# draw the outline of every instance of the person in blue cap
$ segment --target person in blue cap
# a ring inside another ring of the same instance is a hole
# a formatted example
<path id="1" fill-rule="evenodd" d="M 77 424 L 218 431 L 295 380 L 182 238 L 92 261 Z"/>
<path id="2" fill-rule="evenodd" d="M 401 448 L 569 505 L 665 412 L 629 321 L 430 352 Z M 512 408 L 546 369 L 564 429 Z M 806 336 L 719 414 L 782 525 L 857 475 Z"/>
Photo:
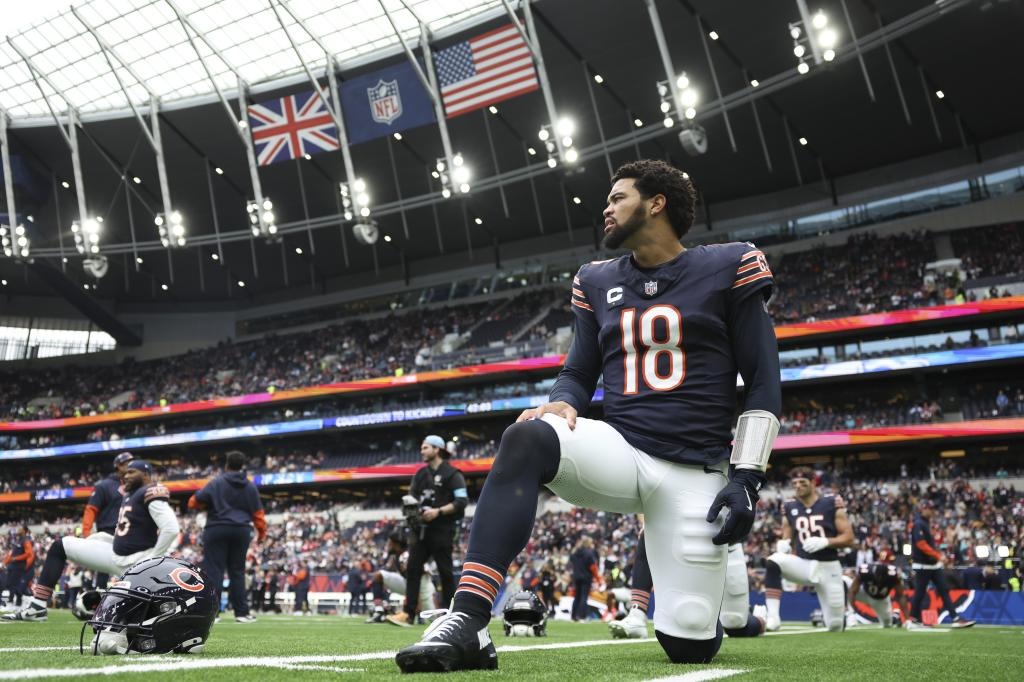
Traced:
<path id="1" fill-rule="evenodd" d="M 388 621 L 397 625 L 410 625 L 415 622 L 419 604 L 420 583 L 425 564 L 430 558 L 434 559 L 441 582 L 442 604 L 448 604 L 454 598 L 455 584 L 452 557 L 453 546 L 468 502 L 468 495 L 463 474 L 447 461 L 451 456 L 444 439 L 437 435 L 427 435 L 420 446 L 421 458 L 426 465 L 414 475 L 405 507 L 416 507 L 412 515 L 407 515 L 410 537 L 406 580 L 407 588 L 404 612 L 388 617 Z"/>

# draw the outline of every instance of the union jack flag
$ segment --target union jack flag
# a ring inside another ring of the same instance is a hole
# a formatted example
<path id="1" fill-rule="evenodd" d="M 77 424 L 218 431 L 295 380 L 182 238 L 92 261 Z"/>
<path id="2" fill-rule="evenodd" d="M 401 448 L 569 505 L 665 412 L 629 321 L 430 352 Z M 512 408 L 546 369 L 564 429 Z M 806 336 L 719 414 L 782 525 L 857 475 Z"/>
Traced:
<path id="1" fill-rule="evenodd" d="M 281 161 L 295 159 L 305 154 L 315 154 L 337 150 L 339 146 L 338 132 L 322 96 L 314 90 L 250 105 L 248 111 L 251 131 L 259 166 L 264 166 Z"/>

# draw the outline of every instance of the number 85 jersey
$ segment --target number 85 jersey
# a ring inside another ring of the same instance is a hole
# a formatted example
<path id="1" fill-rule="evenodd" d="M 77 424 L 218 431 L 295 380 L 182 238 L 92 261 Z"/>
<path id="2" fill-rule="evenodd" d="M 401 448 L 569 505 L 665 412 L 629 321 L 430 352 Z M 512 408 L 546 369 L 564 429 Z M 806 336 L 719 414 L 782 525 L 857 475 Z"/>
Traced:
<path id="1" fill-rule="evenodd" d="M 571 301 L 575 319 L 574 338 L 564 366 L 548 400 L 569 402 L 582 416 L 591 400 L 599 376 L 603 376 L 605 422 L 617 429 L 630 444 L 652 456 L 685 464 L 714 464 L 729 456 L 732 424 L 737 405 L 737 372 L 742 376 L 745 388 L 743 410 L 760 409 L 779 415 L 781 408 L 780 377 L 776 338 L 766 307 L 774 279 L 762 252 L 749 243 L 730 243 L 686 249 L 672 260 L 653 269 L 639 268 L 631 255 L 583 265 L 574 280 Z"/>

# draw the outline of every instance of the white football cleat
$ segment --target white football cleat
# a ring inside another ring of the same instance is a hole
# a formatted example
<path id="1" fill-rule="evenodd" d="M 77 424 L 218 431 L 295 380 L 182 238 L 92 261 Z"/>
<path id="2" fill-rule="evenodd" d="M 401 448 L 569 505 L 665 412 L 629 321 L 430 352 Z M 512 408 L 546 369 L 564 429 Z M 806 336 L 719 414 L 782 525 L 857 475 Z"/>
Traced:
<path id="1" fill-rule="evenodd" d="M 648 620 L 645 612 L 640 607 L 632 607 L 624 619 L 609 622 L 609 628 L 614 639 L 639 639 L 648 637 L 648 631 L 647 626 Z"/>
<path id="2" fill-rule="evenodd" d="M 776 618 L 771 618 L 770 616 L 766 616 L 765 623 L 765 630 L 770 632 L 774 632 L 780 630 L 781 625 L 781 621 Z"/>
<path id="3" fill-rule="evenodd" d="M 48 612 L 46 606 L 40 606 L 30 601 L 24 606 L 18 610 L 8 613 L 3 616 L 3 620 L 16 621 L 28 621 L 39 622 L 46 621 Z"/>

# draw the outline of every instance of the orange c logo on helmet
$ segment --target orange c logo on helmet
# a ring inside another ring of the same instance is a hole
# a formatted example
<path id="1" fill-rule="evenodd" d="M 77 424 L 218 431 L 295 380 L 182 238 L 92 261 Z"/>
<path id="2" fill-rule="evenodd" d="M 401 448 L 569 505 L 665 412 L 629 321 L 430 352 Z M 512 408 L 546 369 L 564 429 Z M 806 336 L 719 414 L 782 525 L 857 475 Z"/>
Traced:
<path id="1" fill-rule="evenodd" d="M 205 584 L 200 576 L 193 571 L 185 567 L 178 567 L 171 571 L 169 575 L 173 582 L 180 587 L 188 591 L 197 592 L 204 590 Z"/>

